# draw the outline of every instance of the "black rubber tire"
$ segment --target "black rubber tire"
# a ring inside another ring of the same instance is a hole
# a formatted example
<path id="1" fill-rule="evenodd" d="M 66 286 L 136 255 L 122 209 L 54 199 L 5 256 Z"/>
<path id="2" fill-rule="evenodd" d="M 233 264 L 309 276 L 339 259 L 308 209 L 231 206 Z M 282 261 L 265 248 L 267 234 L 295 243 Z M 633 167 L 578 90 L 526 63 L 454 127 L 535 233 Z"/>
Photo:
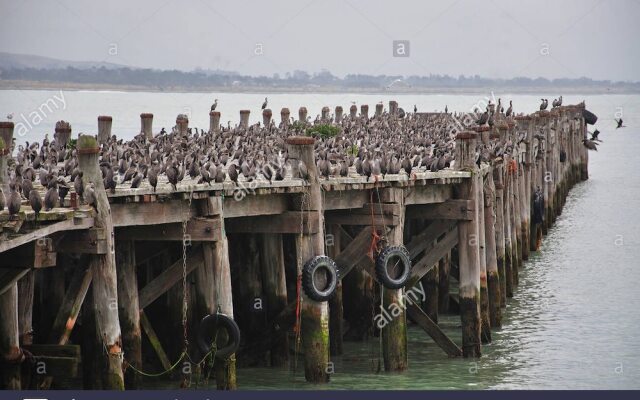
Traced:
<path id="1" fill-rule="evenodd" d="M 337 266 L 333 260 L 326 256 L 316 256 L 310 260 L 304 265 L 302 273 L 302 286 L 304 291 L 309 298 L 315 301 L 320 302 L 328 301 L 335 293 L 338 279 L 337 272 Z M 316 273 L 319 269 L 323 269 L 326 271 L 327 281 L 325 288 L 319 288 L 317 282 L 315 281 Z"/>
<path id="2" fill-rule="evenodd" d="M 385 287 L 389 289 L 399 289 L 405 286 L 410 276 L 411 268 L 411 262 L 408 250 L 403 246 L 388 246 L 382 250 L 376 259 L 376 275 L 380 283 Z M 394 261 L 394 259 L 398 259 L 401 263 L 403 269 L 399 275 L 394 278 L 389 275 L 389 271 L 387 267 L 390 262 Z"/>
<path id="3" fill-rule="evenodd" d="M 215 352 L 215 358 L 225 360 L 237 351 L 240 345 L 240 330 L 236 322 L 228 316 L 220 313 L 206 315 L 200 322 L 197 332 L 197 339 L 200 350 L 205 354 L 211 351 L 213 341 L 219 329 L 223 329 L 227 331 L 228 341 L 225 345 L 219 348 Z"/>
<path id="4" fill-rule="evenodd" d="M 585 109 L 584 108 L 582 114 L 585 121 L 586 123 L 590 125 L 595 125 L 595 124 L 597 121 L 598 117 L 593 113 Z"/>

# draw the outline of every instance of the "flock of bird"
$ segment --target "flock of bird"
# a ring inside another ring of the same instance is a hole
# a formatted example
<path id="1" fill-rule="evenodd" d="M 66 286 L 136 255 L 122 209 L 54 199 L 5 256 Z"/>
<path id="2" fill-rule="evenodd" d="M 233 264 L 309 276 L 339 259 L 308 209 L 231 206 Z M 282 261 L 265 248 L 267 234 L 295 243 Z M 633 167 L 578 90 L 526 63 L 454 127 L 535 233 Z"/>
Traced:
<path id="1" fill-rule="evenodd" d="M 346 116 L 340 122 L 322 120 L 319 115 L 313 121 L 309 118 L 302 123 L 293 120 L 264 126 L 259 123 L 245 127 L 228 125 L 216 133 L 190 128 L 184 134 L 175 127 L 168 133 L 164 128 L 150 140 L 140 133 L 128 142 L 113 136 L 100 148 L 100 166 L 105 189 L 113 193 L 117 187 L 138 188 L 146 181 L 155 191 L 158 184 L 170 185 L 174 191 L 186 176 L 200 184 L 209 184 L 230 181 L 236 183 L 257 180 L 272 182 L 293 178 L 308 179 L 308 166 L 301 162 L 295 174 L 289 162 L 285 140 L 289 136 L 304 133 L 309 126 L 331 122 L 340 129 L 338 135 L 316 139 L 315 150 L 317 168 L 321 178 L 344 177 L 356 174 L 371 179 L 384 178 L 386 174 L 412 174 L 423 171 L 438 171 L 452 166 L 455 162 L 455 135 L 459 131 L 470 127 L 459 125 L 464 114 L 447 113 L 419 115 L 414 105 L 414 113 L 403 113 L 402 118 L 391 117 L 387 112 L 374 116 Z M 78 167 L 78 157 L 75 149 L 67 146 L 60 147 L 46 135 L 43 141 L 18 146 L 10 167 L 9 193 L 0 192 L 0 211 L 7 207 L 10 215 L 18 214 L 23 199 L 27 200 L 37 217 L 42 209 L 49 210 L 63 204 L 72 186 L 81 203 L 95 205 L 95 183 L 86 181 Z M 519 141 L 524 140 L 522 136 L 515 142 L 480 144 L 475 158 L 478 165 L 514 151 Z M 475 122 L 479 125 L 493 125 L 494 120 L 514 115 L 512 101 L 505 112 L 499 99 L 496 108 L 491 105 Z M 32 183 L 37 180 L 46 190 L 44 199 Z M 214 111 L 218 104 L 217 98 L 210 108 Z M 554 106 L 559 106 L 563 100 L 560 96 L 559 102 L 554 101 Z M 269 101 L 265 98 L 262 108 L 266 108 Z"/>

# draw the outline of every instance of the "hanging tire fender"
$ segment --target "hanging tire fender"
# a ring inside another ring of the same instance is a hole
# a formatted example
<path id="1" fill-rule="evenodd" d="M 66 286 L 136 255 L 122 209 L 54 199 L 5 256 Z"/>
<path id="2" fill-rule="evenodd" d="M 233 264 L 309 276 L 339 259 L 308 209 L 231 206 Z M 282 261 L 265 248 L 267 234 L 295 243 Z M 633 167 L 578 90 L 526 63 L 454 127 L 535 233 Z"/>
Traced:
<path id="1" fill-rule="evenodd" d="M 212 350 L 212 344 L 217 341 L 217 337 L 220 333 L 219 330 L 224 329 L 228 337 L 227 343 L 215 350 L 215 358 L 223 360 L 227 359 L 238 350 L 240 343 L 240 330 L 236 322 L 230 317 L 224 314 L 218 313 L 205 316 L 199 323 L 197 331 L 197 337 L 198 345 L 201 351 L 206 354 Z"/>
<path id="2" fill-rule="evenodd" d="M 408 250 L 403 246 L 387 246 L 381 251 L 376 259 L 376 265 L 375 269 L 378 280 L 383 286 L 389 289 L 399 289 L 405 286 L 410 276 L 411 268 L 411 262 Z M 401 269 L 399 273 L 392 277 L 389 269 L 390 263 L 397 264 Z"/>
<path id="3" fill-rule="evenodd" d="M 329 257 L 323 255 L 321 256 L 316 256 L 303 265 L 302 276 L 302 286 L 305 293 L 309 298 L 315 301 L 320 302 L 328 301 L 334 294 L 337 286 L 338 277 L 337 274 L 337 264 Z M 325 271 L 326 281 L 321 283 L 319 274 L 320 271 Z"/>

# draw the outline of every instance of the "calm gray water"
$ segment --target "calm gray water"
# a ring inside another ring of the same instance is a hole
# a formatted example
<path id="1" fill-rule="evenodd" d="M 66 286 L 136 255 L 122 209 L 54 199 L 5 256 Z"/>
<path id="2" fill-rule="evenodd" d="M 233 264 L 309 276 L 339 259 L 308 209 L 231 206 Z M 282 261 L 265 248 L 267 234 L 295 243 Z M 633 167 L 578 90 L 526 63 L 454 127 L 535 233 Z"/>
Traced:
<path id="1" fill-rule="evenodd" d="M 640 290 L 640 209 L 640 95 L 599 95 L 595 96 L 565 96 L 566 105 L 586 99 L 588 108 L 600 116 L 598 124 L 604 142 L 597 153 L 590 152 L 590 179 L 572 189 L 561 217 L 545 239 L 541 251 L 533 255 L 522 271 L 520 285 L 508 305 L 503 329 L 493 333 L 494 342 L 483 347 L 483 357 L 478 360 L 448 359 L 423 332 L 412 326 L 409 331 L 409 370 L 401 374 L 376 374 L 371 366 L 378 356 L 379 342 L 357 343 L 346 342 L 346 355 L 335 359 L 335 370 L 330 384 L 318 387 L 305 384 L 301 362 L 296 373 L 265 368 L 238 370 L 238 381 L 241 388 L 417 389 L 551 388 L 566 389 L 605 388 L 609 389 L 640 388 Z M 154 127 L 172 126 L 178 113 L 190 111 L 192 125 L 208 128 L 207 113 L 213 98 L 218 97 L 224 121 L 237 119 L 239 108 L 251 108 L 254 120 L 259 119 L 259 107 L 264 97 L 260 94 L 190 94 L 99 92 L 64 92 L 66 108 L 53 109 L 37 126 L 30 128 L 20 140 L 40 140 L 45 132 L 51 133 L 56 120 L 63 119 L 71 122 L 75 132 L 96 133 L 96 115 L 105 114 L 114 116 L 113 130 L 120 136 L 130 137 L 139 132 L 139 112 L 152 112 L 156 115 Z M 348 107 L 351 101 L 373 103 L 397 99 L 401 107 L 411 111 L 415 103 L 422 112 L 442 109 L 446 103 L 450 110 L 467 111 L 482 98 L 478 96 L 418 95 L 281 94 L 269 95 L 270 107 L 275 111 L 286 105 L 294 113 L 300 105 L 306 105 L 314 117 L 323 105 Z M 27 117 L 58 92 L 36 91 L 0 91 L 0 113 L 14 113 L 14 122 L 20 122 L 20 115 Z M 501 98 L 513 99 L 516 111 L 529 112 L 536 110 L 541 96 L 510 95 L 502 93 Z M 455 341 L 460 342 L 459 317 L 443 318 L 443 326 Z M 627 128 L 615 130 L 613 119 L 616 112 L 622 112 Z"/>

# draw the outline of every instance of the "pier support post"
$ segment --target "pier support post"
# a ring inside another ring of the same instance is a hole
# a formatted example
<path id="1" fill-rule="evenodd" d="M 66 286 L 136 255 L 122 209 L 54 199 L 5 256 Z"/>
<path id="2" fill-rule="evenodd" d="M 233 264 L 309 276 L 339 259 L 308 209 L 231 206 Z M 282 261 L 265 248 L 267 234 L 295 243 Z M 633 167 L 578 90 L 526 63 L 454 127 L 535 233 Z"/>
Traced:
<path id="1" fill-rule="evenodd" d="M 358 109 L 356 105 L 354 104 L 350 106 L 350 111 L 349 109 L 351 119 L 355 119 L 357 116 L 357 111 Z"/>
<path id="2" fill-rule="evenodd" d="M 220 131 L 220 123 L 221 113 L 218 111 L 210 111 L 209 114 L 210 119 L 210 123 L 209 132 L 215 134 L 219 133 Z"/>
<path id="3" fill-rule="evenodd" d="M 382 342 L 385 371 L 390 372 L 406 370 L 408 366 L 406 309 L 403 289 L 391 289 L 383 288 L 383 300 L 381 305 L 384 309 L 383 314 L 390 313 L 394 317 L 388 321 L 382 330 Z M 403 235 L 405 215 L 404 192 L 402 188 L 388 188 L 384 197 L 399 206 L 398 225 L 391 227 L 391 231 L 388 235 L 388 245 L 393 246 L 404 245 Z M 397 312 L 394 308 L 398 308 Z"/>
<path id="4" fill-rule="evenodd" d="M 108 250 L 107 254 L 89 256 L 89 264 L 93 274 L 92 289 L 95 311 L 97 335 L 100 339 L 98 350 L 102 360 L 97 364 L 102 364 L 102 368 L 97 372 L 102 378 L 104 389 L 124 389 L 122 366 L 121 332 L 118 315 L 118 301 L 116 267 L 114 245 L 114 234 L 110 208 L 98 162 L 99 151 L 96 139 L 90 136 L 80 136 L 77 144 L 79 163 L 79 169 L 84 173 L 84 182 L 91 182 L 95 187 L 96 206 L 95 227 L 104 230 Z"/>
<path id="5" fill-rule="evenodd" d="M 19 339 L 21 346 L 26 345 L 31 345 L 33 342 L 33 310 L 34 300 L 35 272 L 31 271 L 18 281 L 18 299 L 19 335 Z"/>
<path id="6" fill-rule="evenodd" d="M 122 331 L 122 341 L 124 356 L 128 364 L 139 370 L 142 368 L 142 360 L 141 337 L 140 314 L 137 277 L 136 272 L 135 249 L 135 242 L 126 240 L 128 241 L 117 241 L 116 248 L 117 288 L 118 298 L 118 314 Z M 129 368 L 124 375 L 125 389 L 137 389 L 141 381 L 141 376 L 136 372 Z"/>
<path id="7" fill-rule="evenodd" d="M 9 179 L 8 160 L 11 158 L 14 126 L 14 123 L 10 121 L 7 122 L 3 121 L 0 124 L 0 186 L 5 196 L 9 196 L 10 192 L 9 187 Z"/>
<path id="8" fill-rule="evenodd" d="M 329 319 L 329 331 L 330 335 L 329 339 L 330 343 L 330 355 L 343 355 L 343 305 L 342 284 L 342 280 L 339 280 L 337 285 L 335 294 L 329 301 L 329 310 L 330 314 Z M 331 226 L 331 233 L 330 237 L 332 241 L 330 246 L 327 240 L 327 245 L 331 253 L 331 257 L 335 260 L 341 252 L 341 237 L 340 226 L 336 224 Z"/>
<path id="9" fill-rule="evenodd" d="M 261 234 L 260 242 L 261 246 L 260 257 L 261 258 L 263 290 L 265 296 L 267 311 L 267 317 L 269 321 L 273 321 L 287 305 L 287 293 L 282 233 L 269 233 L 267 234 Z M 270 359 L 272 367 L 287 367 L 289 359 L 289 348 L 287 332 L 283 330 L 278 330 L 278 336 L 272 339 L 272 345 L 270 349 Z"/>
<path id="10" fill-rule="evenodd" d="M 389 102 L 389 114 L 395 117 L 398 116 L 398 105 L 397 101 L 392 100 L 390 101 Z"/>
<path id="11" fill-rule="evenodd" d="M 476 205 L 471 221 L 458 221 L 458 230 L 459 238 L 458 243 L 460 280 L 459 299 L 462 328 L 462 348 L 464 357 L 479 357 L 481 353 L 481 325 L 480 302 L 480 264 L 478 214 L 477 200 L 478 190 L 478 172 L 475 162 L 475 153 L 477 132 L 460 132 L 456 138 L 456 164 L 458 169 L 471 171 L 473 176 L 459 185 L 458 191 L 458 198 L 467 199 Z"/>
<path id="12" fill-rule="evenodd" d="M 185 136 L 188 134 L 188 130 L 189 120 L 187 115 L 185 114 L 179 114 L 176 119 L 176 127 L 179 135 L 181 136 Z"/>
<path id="13" fill-rule="evenodd" d="M 322 201 L 321 189 L 318 178 L 318 173 L 314 157 L 314 139 L 310 137 L 295 136 L 287 138 L 288 151 L 294 173 L 298 173 L 298 164 L 300 160 L 306 164 L 308 171 L 309 192 L 302 195 L 301 210 L 307 212 L 316 214 L 320 222 L 318 232 L 306 235 L 296 235 L 296 248 L 298 263 L 298 276 L 302 271 L 303 264 L 315 256 L 324 254 L 324 241 Z M 303 294 L 301 310 L 301 333 L 305 357 L 305 378 L 308 382 L 321 383 L 329 381 L 328 367 L 329 357 L 329 315 L 327 302 L 319 303 L 312 300 Z"/>
<path id="14" fill-rule="evenodd" d="M 481 172 L 477 178 L 477 188 L 478 192 L 476 196 L 476 206 L 478 217 L 478 232 L 480 267 L 480 297 L 481 319 L 481 337 L 482 343 L 491 343 L 491 330 L 490 315 L 489 296 L 487 278 L 487 262 L 486 239 L 486 232 L 484 208 L 485 208 L 483 190 L 485 183 Z"/>
<path id="15" fill-rule="evenodd" d="M 343 107 L 341 106 L 336 106 L 335 109 L 335 118 L 334 116 L 335 122 L 336 124 L 340 124 L 342 122 L 343 114 Z"/>
<path id="16" fill-rule="evenodd" d="M 323 106 L 321 110 L 321 121 L 324 123 L 328 123 L 330 119 L 330 108 L 326 106 Z"/>
<path id="17" fill-rule="evenodd" d="M 369 117 L 369 106 L 365 104 L 362 104 L 360 108 L 361 115 L 364 119 L 368 119 Z"/>
<path id="18" fill-rule="evenodd" d="M 425 274 L 421 279 L 421 283 L 423 287 L 425 299 L 422 306 L 424 311 L 434 323 L 438 323 L 439 303 L 439 291 L 440 277 L 439 271 L 440 261 L 432 267 L 430 271 Z"/>
<path id="19" fill-rule="evenodd" d="M 451 254 L 450 252 L 439 261 L 439 279 L 438 298 L 438 310 L 440 314 L 448 313 L 450 309 L 450 300 L 449 285 L 451 262 Z"/>
<path id="20" fill-rule="evenodd" d="M 3 368 L 0 368 L 0 389 L 11 390 L 21 390 L 21 378 L 20 374 L 21 364 L 24 357 L 20 349 L 19 338 L 18 315 L 18 286 L 15 282 L 7 291 L 0 295 L 0 313 L 2 317 L 0 321 L 0 364 Z"/>
<path id="21" fill-rule="evenodd" d="M 54 135 L 58 149 L 64 148 L 68 143 L 71 137 L 71 126 L 68 122 L 64 121 L 57 121 L 55 128 L 55 133 Z"/>
<path id="22" fill-rule="evenodd" d="M 495 213 L 495 238 L 496 260 L 500 285 L 500 303 L 501 307 L 506 307 L 506 285 L 505 262 L 505 253 L 504 208 L 504 177 L 502 161 L 494 163 L 492 174 L 493 174 L 495 189 L 495 201 L 494 205 Z"/>
<path id="23" fill-rule="evenodd" d="M 269 127 L 271 123 L 272 113 L 271 109 L 264 109 L 262 112 L 263 121 L 263 125 L 266 129 L 267 128 Z"/>
<path id="24" fill-rule="evenodd" d="M 240 110 L 240 127 L 245 129 L 248 128 L 249 124 L 250 110 Z"/>
<path id="25" fill-rule="evenodd" d="M 151 113 L 142 113 L 140 114 L 141 124 L 141 132 L 145 137 L 148 141 L 149 140 L 153 138 L 152 123 L 153 125 L 153 114 Z"/>
<path id="26" fill-rule="evenodd" d="M 234 314 L 233 309 L 233 302 L 231 278 L 229 258 L 228 241 L 225 230 L 221 230 L 220 240 L 213 243 L 209 242 L 203 243 L 204 267 L 208 270 L 213 271 L 213 276 L 215 300 L 213 308 L 232 318 Z M 237 389 L 236 372 L 236 357 L 234 353 L 229 359 L 223 361 L 219 360 L 215 361 L 214 367 L 216 379 L 216 385 L 218 390 L 230 390 Z M 224 227 L 224 221 L 221 221 L 222 227 Z"/>
<path id="27" fill-rule="evenodd" d="M 493 173 L 491 170 L 485 178 L 484 193 L 484 213 L 486 264 L 490 325 L 493 327 L 501 327 L 501 305 L 500 282 L 497 259 L 496 242 L 496 233 L 495 228 L 496 224 L 495 203 L 496 199 L 495 192 L 495 187 L 493 179 Z"/>
<path id="28" fill-rule="evenodd" d="M 98 116 L 98 143 L 101 144 L 107 143 L 111 137 L 112 121 L 112 116 Z"/>
<path id="29" fill-rule="evenodd" d="M 281 117 L 281 122 L 280 127 L 283 128 L 288 127 L 290 123 L 290 112 L 289 108 L 282 108 L 280 113 Z"/>
<path id="30" fill-rule="evenodd" d="M 307 108 L 303 106 L 299 108 L 298 113 L 299 118 L 298 120 L 303 123 L 306 123 L 307 121 L 307 112 L 308 114 Z"/>
<path id="31" fill-rule="evenodd" d="M 384 109 L 384 105 L 381 103 L 377 103 L 375 107 L 375 116 L 378 117 L 382 116 Z"/>

